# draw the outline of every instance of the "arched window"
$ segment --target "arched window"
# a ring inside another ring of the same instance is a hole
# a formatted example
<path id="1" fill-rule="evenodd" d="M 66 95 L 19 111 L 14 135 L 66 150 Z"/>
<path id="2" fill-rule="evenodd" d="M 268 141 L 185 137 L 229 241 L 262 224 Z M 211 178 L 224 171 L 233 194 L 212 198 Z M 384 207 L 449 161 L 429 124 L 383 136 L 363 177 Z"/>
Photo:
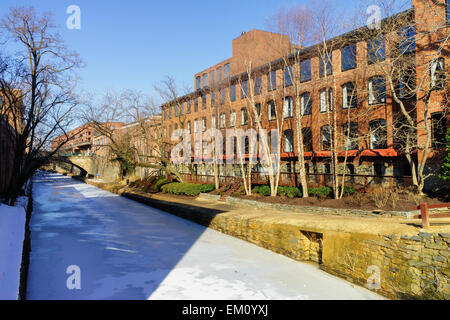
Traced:
<path id="1" fill-rule="evenodd" d="M 294 152 L 294 141 L 293 130 L 291 129 L 289 129 L 284 131 L 284 138 L 285 136 L 284 143 L 284 152 L 289 153 Z"/>
<path id="2" fill-rule="evenodd" d="M 285 97 L 284 101 L 283 102 L 283 118 L 292 118 L 293 116 L 293 101 L 292 97 Z"/>
<path id="3" fill-rule="evenodd" d="M 369 101 L 369 105 L 384 103 L 386 102 L 386 85 L 385 78 L 381 76 L 376 76 L 369 79 L 368 83 Z"/>
<path id="4" fill-rule="evenodd" d="M 325 125 L 321 127 L 321 142 L 322 150 L 327 151 L 331 150 L 332 136 L 332 131 L 329 125 Z"/>
<path id="5" fill-rule="evenodd" d="M 342 85 L 342 105 L 343 109 L 352 108 L 356 108 L 357 106 L 357 90 L 355 85 L 353 82 L 349 82 Z"/>
<path id="6" fill-rule="evenodd" d="M 377 119 L 370 122 L 369 123 L 370 145 L 370 149 L 386 149 L 387 147 L 387 135 L 386 120 L 384 119 Z"/>
<path id="7" fill-rule="evenodd" d="M 273 101 L 269 101 L 267 105 L 268 107 L 268 119 L 269 121 L 277 119 L 276 118 L 276 105 L 274 101 L 272 100 Z"/>
<path id="8" fill-rule="evenodd" d="M 302 114 L 305 115 L 311 115 L 312 113 L 312 101 L 311 94 L 310 92 L 306 92 L 301 95 L 301 106 Z"/>
<path id="9" fill-rule="evenodd" d="M 247 125 L 248 123 L 248 113 L 246 108 L 242 108 L 241 111 L 241 125 Z"/>

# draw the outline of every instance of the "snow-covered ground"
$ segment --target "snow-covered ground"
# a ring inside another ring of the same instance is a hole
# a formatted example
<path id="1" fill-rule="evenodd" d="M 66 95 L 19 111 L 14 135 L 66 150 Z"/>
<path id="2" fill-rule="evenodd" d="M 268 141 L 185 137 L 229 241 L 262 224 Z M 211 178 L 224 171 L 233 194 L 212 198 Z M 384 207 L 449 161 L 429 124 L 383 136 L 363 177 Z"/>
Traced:
<path id="1" fill-rule="evenodd" d="M 16 207 L 11 207 L 0 204 L 0 300 L 17 300 L 19 295 L 20 274 L 20 270 L 22 258 L 22 253 L 25 230 L 25 222 L 26 216 L 24 206 L 26 206 L 26 198 L 21 198 Z"/>
<path id="2" fill-rule="evenodd" d="M 378 299 L 382 298 L 374 293 L 326 273 L 312 265 L 298 262 L 238 239 L 220 233 L 164 212 L 62 176 L 53 174 L 36 177 L 34 181 L 34 211 L 31 221 L 31 250 L 27 295 L 28 299 L 259 299 Z M 75 285 L 79 279 L 79 288 Z"/>

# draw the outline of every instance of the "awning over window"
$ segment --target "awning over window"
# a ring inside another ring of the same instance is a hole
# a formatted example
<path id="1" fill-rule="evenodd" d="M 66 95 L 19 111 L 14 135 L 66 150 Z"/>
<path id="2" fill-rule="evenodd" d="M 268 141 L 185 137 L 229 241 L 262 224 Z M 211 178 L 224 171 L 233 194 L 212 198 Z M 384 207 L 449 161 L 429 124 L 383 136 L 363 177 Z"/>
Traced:
<path id="1" fill-rule="evenodd" d="M 373 150 L 364 150 L 361 154 L 361 156 L 372 157 L 397 157 L 398 155 L 397 151 L 393 149 L 375 149 Z"/>

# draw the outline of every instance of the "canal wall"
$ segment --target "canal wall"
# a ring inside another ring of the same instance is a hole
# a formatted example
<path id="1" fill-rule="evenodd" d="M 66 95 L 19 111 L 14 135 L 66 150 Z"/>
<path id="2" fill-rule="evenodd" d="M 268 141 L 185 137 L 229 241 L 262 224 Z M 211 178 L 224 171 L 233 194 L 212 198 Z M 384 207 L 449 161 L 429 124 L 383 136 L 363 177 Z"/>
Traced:
<path id="1" fill-rule="evenodd" d="M 212 210 L 206 206 L 199 205 L 200 201 L 195 202 L 179 201 L 175 197 L 173 201 L 146 194 L 137 190 L 130 189 L 123 185 L 99 184 L 88 182 L 104 189 L 149 205 L 224 233 L 244 240 L 299 261 L 311 261 L 317 263 L 323 270 L 359 285 L 367 287 L 380 294 L 393 299 L 450 299 L 450 283 L 449 252 L 450 233 L 419 232 L 404 234 L 351 232 L 339 231 L 319 224 L 315 227 L 309 222 L 306 227 L 301 219 L 279 219 L 276 214 L 260 216 L 231 211 Z"/>

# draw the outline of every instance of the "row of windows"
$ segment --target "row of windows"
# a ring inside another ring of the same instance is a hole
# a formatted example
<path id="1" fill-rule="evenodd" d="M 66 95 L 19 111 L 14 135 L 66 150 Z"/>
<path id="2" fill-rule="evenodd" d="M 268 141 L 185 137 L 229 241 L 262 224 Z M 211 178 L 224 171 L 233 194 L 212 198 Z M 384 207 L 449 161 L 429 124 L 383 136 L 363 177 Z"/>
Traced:
<path id="1" fill-rule="evenodd" d="M 376 76 L 368 80 L 368 101 L 369 105 L 380 104 L 386 102 L 386 83 L 384 77 Z M 438 58 L 430 61 L 430 80 L 432 89 L 441 89 L 445 88 L 445 63 L 443 58 Z M 354 83 L 350 82 L 342 85 L 342 106 L 344 109 L 357 107 L 358 100 L 356 87 Z M 414 75 L 405 75 L 398 80 L 398 94 L 399 98 L 410 98 L 414 90 L 415 82 Z M 320 90 L 320 112 L 326 112 L 327 104 L 330 111 L 333 107 L 333 93 L 331 87 L 326 95 L 326 89 Z M 304 115 L 309 115 L 312 111 L 312 101 L 310 92 L 305 92 L 301 97 L 301 109 Z M 180 110 L 180 115 L 191 112 L 191 101 L 181 103 Z M 241 99 L 247 98 L 248 93 L 248 81 L 241 82 Z M 230 85 L 230 102 L 236 101 L 236 84 Z M 261 77 L 255 77 L 255 94 L 261 93 Z M 172 107 L 164 110 L 164 119 L 172 119 Z M 276 85 L 275 78 L 272 71 L 269 83 L 269 89 Z M 203 94 L 201 98 L 202 100 L 202 108 L 205 109 L 207 104 L 207 95 Z M 226 96 L 225 89 L 220 90 L 221 103 L 224 104 Z M 211 107 L 215 105 L 215 92 L 210 93 Z M 194 98 L 194 112 L 198 112 L 198 98 Z M 173 113 L 176 118 L 179 113 L 178 106 L 173 106 Z M 268 119 L 274 119 L 274 116 Z"/>
<path id="2" fill-rule="evenodd" d="M 387 128 L 385 119 L 377 119 L 369 122 L 369 149 L 387 149 Z M 441 148 L 445 147 L 446 120 L 445 115 L 441 112 L 431 114 L 432 144 L 434 148 Z M 358 150 L 360 137 L 357 123 L 353 122 L 341 125 L 343 150 Z M 329 125 L 325 125 L 320 128 L 320 136 L 321 150 L 326 151 L 330 151 L 333 138 L 333 131 Z M 284 140 L 283 152 L 294 152 L 294 136 L 292 128 L 283 132 Z M 304 150 L 306 152 L 313 150 L 312 139 L 312 132 L 311 127 L 303 127 L 302 131 Z M 194 133 L 207 130 L 206 117 L 194 120 Z M 248 115 L 246 109 L 241 109 L 241 124 L 246 124 L 248 121 Z M 220 116 L 219 124 L 220 128 L 226 128 L 226 116 L 223 112 Z M 230 113 L 230 126 L 234 128 L 236 120 L 236 112 Z M 211 127 L 216 129 L 216 118 L 212 115 L 211 122 Z M 191 122 L 187 121 L 187 130 L 191 134 Z M 169 134 L 171 131 L 172 126 L 169 126 Z"/>
<path id="3" fill-rule="evenodd" d="M 221 81 L 222 79 L 222 67 L 219 67 L 215 70 L 211 70 L 209 73 L 209 77 L 207 72 L 206 74 L 205 72 L 202 76 L 197 76 L 196 79 L 196 89 L 199 90 L 199 89 L 207 87 L 208 85 L 211 86 L 216 83 L 214 82 L 217 81 Z M 223 70 L 223 79 L 229 78 L 230 74 L 230 64 L 228 63 L 224 65 Z"/>

